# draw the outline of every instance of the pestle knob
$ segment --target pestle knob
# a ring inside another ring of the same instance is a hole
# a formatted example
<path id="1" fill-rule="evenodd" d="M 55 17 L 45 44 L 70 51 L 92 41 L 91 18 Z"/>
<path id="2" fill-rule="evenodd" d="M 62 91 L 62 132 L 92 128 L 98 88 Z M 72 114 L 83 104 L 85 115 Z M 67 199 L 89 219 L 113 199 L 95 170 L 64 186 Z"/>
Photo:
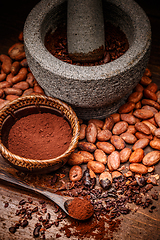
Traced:
<path id="1" fill-rule="evenodd" d="M 100 60 L 103 56 L 105 48 L 105 39 L 104 24 L 102 4 L 102 0 L 68 0 L 67 19 L 67 35 L 68 53 L 72 60 L 77 61 L 83 62 L 92 61 L 96 61 Z"/>

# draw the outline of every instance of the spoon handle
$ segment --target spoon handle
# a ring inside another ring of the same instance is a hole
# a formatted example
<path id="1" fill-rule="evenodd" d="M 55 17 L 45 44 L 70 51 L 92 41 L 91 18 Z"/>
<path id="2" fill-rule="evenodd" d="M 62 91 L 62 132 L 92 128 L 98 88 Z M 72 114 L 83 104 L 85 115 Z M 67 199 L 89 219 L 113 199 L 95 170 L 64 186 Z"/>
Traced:
<path id="1" fill-rule="evenodd" d="M 0 170 L 0 179 L 7 182 L 15 185 L 21 188 L 26 188 L 24 189 L 30 190 L 36 192 L 40 192 L 40 194 L 42 190 L 38 188 L 36 188 L 24 183 L 21 181 L 15 178 L 11 175 L 2 170 Z"/>
<path id="2" fill-rule="evenodd" d="M 68 214 L 64 206 L 64 202 L 69 199 L 71 199 L 71 198 L 63 196 L 61 196 L 57 194 L 47 191 L 47 190 L 36 187 L 31 186 L 15 178 L 9 174 L 2 170 L 0 170 L 0 179 L 7 182 L 15 185 L 23 189 L 24 188 L 33 192 L 39 193 L 44 196 L 53 201 L 58 205 Z"/>

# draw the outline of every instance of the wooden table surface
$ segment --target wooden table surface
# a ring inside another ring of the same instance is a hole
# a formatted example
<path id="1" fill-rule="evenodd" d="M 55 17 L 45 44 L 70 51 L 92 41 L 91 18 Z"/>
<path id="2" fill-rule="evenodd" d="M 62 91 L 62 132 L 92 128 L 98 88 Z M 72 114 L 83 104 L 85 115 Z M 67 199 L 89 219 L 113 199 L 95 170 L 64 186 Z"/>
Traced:
<path id="1" fill-rule="evenodd" d="M 36 217 L 31 220 L 26 228 L 21 228 L 14 234 L 9 233 L 9 228 L 18 220 L 18 216 L 15 216 L 15 209 L 17 209 L 18 204 L 21 199 L 26 199 L 31 195 L 33 199 L 33 202 L 37 203 L 40 197 L 35 194 L 30 194 L 26 192 L 10 186 L 6 186 L 2 181 L 0 184 L 0 239 L 4 240 L 9 239 L 34 239 L 33 234 L 34 224 L 37 222 Z M 113 233 L 113 239 L 130 240 L 140 239 L 143 240 L 160 240 L 160 201 L 157 201 L 153 204 L 156 205 L 156 211 L 150 213 L 148 209 L 139 208 L 137 212 L 131 213 L 122 217 L 121 218 L 121 224 L 119 229 Z M 29 12 L 39 1 L 37 0 L 25 0 L 21 1 L 3 1 L 0 5 L 0 54 L 2 53 L 7 54 L 8 48 L 18 41 L 18 35 L 23 28 L 24 22 Z M 152 80 L 157 83 L 160 90 L 160 11 L 155 1 L 145 0 L 137 0 L 140 6 L 144 9 L 150 20 L 152 31 L 152 43 L 151 54 L 148 66 L 152 73 Z M 60 228 L 69 220 L 65 218 L 62 222 L 60 227 L 52 226 L 46 233 L 46 239 L 56 239 L 56 233 L 58 233 Z M 14 172 L 13 168 L 8 165 L 0 155 L 0 168 L 13 173 Z M 57 215 L 54 213 L 52 203 L 47 200 L 47 211 L 52 213 L 52 221 Z M 61 231 L 60 240 L 68 239 Z M 160 162 L 156 167 L 156 173 L 160 173 Z M 154 187 L 160 194 L 160 185 Z M 72 237 L 69 239 L 80 239 L 77 237 Z M 9 203 L 8 207 L 5 207 L 5 203 Z"/>

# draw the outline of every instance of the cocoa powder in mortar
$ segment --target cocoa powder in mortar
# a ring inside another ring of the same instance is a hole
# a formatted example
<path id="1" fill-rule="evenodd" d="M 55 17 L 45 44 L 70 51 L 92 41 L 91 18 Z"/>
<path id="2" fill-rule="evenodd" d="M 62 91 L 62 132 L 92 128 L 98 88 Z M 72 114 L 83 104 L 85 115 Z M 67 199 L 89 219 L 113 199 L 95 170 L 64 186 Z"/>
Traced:
<path id="1" fill-rule="evenodd" d="M 47 32 L 44 42 L 45 46 L 50 53 L 54 56 L 62 61 L 75 65 L 84 66 L 95 66 L 105 64 L 114 60 L 115 60 L 121 56 L 127 51 L 129 47 L 129 43 L 125 34 L 121 30 L 120 28 L 115 26 L 111 23 L 109 22 L 105 22 L 105 51 L 104 56 L 101 60 L 94 62 L 89 62 L 83 63 L 74 61 L 69 57 L 67 45 L 67 27 L 65 23 L 63 24 L 58 25 L 56 30 L 53 33 L 51 30 Z"/>
<path id="2" fill-rule="evenodd" d="M 41 160 L 46 159 L 51 159 L 59 156 L 65 152 L 69 146 L 72 136 L 72 131 L 70 126 L 67 120 L 66 120 L 61 116 L 57 116 L 56 114 L 46 113 L 38 113 L 36 114 L 32 114 L 24 117 L 16 121 L 12 127 L 9 132 L 8 139 L 8 149 L 13 153 L 22 157 L 33 159 L 37 159 Z"/>

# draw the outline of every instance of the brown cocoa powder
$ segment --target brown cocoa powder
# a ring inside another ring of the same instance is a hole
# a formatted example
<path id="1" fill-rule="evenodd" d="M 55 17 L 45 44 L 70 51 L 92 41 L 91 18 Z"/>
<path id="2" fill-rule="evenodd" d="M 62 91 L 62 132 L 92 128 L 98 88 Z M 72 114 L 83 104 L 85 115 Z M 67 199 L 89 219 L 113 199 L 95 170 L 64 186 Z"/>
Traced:
<path id="1" fill-rule="evenodd" d="M 108 218 L 108 216 L 106 214 L 105 216 L 101 215 L 101 216 L 98 220 L 97 218 L 93 218 L 83 221 L 77 221 L 73 219 L 70 220 L 70 223 L 65 225 L 66 226 L 61 227 L 60 231 L 63 232 L 69 238 L 73 236 L 78 236 L 79 239 L 87 239 L 104 240 L 108 240 L 113 239 L 113 232 L 118 230 L 119 229 L 121 224 L 121 220 L 119 219 L 110 221 Z M 72 229 L 74 229 L 75 230 L 71 232 Z"/>
<path id="2" fill-rule="evenodd" d="M 68 122 L 62 116 L 58 116 L 54 114 L 48 113 L 38 113 L 36 114 L 32 114 L 17 120 L 10 130 L 8 137 L 8 149 L 13 153 L 22 157 L 33 159 L 37 159 L 41 160 L 46 159 L 51 159 L 61 155 L 67 150 L 71 141 L 72 135 L 72 131 L 70 126 Z"/>
<path id="3" fill-rule="evenodd" d="M 72 216 L 72 217 L 80 220 L 84 220 L 90 218 L 93 214 L 94 210 L 92 205 L 89 200 L 88 200 L 84 198 L 83 199 L 75 197 L 68 206 L 68 211 L 70 216 Z"/>

